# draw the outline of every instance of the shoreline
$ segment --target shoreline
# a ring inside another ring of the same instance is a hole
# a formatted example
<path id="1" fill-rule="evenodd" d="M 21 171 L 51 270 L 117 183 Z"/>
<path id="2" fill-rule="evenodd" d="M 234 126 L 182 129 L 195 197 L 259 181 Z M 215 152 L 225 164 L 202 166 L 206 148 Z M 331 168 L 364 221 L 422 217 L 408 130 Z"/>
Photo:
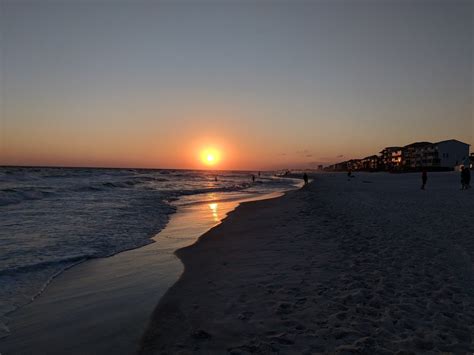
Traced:
<path id="1" fill-rule="evenodd" d="M 214 210 L 209 209 L 210 201 L 194 201 L 186 205 L 178 205 L 176 213 L 171 214 L 168 224 L 145 245 L 102 258 L 89 259 L 76 264 L 61 272 L 48 283 L 42 292 L 37 295 L 31 302 L 11 313 L 12 317 L 8 324 L 11 329 L 11 335 L 0 339 L 0 351 L 5 354 L 44 348 L 49 353 L 99 353 L 112 351 L 117 354 L 127 354 L 135 350 L 148 322 L 149 317 L 161 295 L 176 282 L 182 271 L 181 261 L 174 255 L 174 251 L 185 245 L 192 243 L 202 234 L 222 221 L 228 212 L 236 208 L 240 202 L 254 199 L 273 198 L 282 193 L 273 192 L 261 195 L 255 194 L 218 198 L 213 205 Z M 121 315 L 120 319 L 114 318 L 114 313 L 120 313 L 121 304 L 116 299 L 121 297 L 129 304 L 130 313 L 138 313 L 132 316 Z M 93 329 L 92 333 L 81 337 L 81 341 L 75 344 L 75 332 L 88 332 Z M 117 325 L 115 331 L 111 329 L 117 321 L 130 324 L 124 326 L 128 331 L 119 330 L 123 326 Z M 163 284 L 157 287 L 149 286 L 159 280 Z M 93 312 L 99 312 L 101 319 L 89 319 L 97 316 Z M 128 290 L 127 283 L 134 285 L 134 290 Z M 158 265 L 159 271 L 151 271 Z M 178 237 L 183 232 L 187 237 Z M 139 306 L 129 299 L 135 299 Z M 103 323 L 98 329 L 96 323 Z M 130 276 L 131 272 L 135 273 L 136 277 Z M 68 319 L 75 320 L 71 324 Z M 104 343 L 119 343 L 114 345 Z M 109 297 L 114 301 L 108 302 Z"/>
<path id="2" fill-rule="evenodd" d="M 239 205 L 223 223 L 204 234 L 193 245 L 180 249 L 176 254 L 183 260 L 185 270 L 179 279 L 160 300 L 141 343 L 140 354 L 177 353 L 286 353 L 395 353 L 399 351 L 430 353 L 445 352 L 464 353 L 474 350 L 474 244 L 471 237 L 473 201 L 471 192 L 458 191 L 458 174 L 432 174 L 426 190 L 420 190 L 418 176 L 360 174 L 360 179 L 348 179 L 342 174 L 316 176 L 312 184 L 277 199 Z M 450 212 L 440 220 L 438 211 L 441 207 Z"/>
<path id="3" fill-rule="evenodd" d="M 203 245 L 216 243 L 227 231 L 227 227 L 231 227 L 236 224 L 238 225 L 256 210 L 261 207 L 265 208 L 269 205 L 281 205 L 284 199 L 296 193 L 303 191 L 305 187 L 300 185 L 300 188 L 286 192 L 277 198 L 251 201 L 240 203 L 238 207 L 231 211 L 222 222 L 203 234 L 192 244 L 176 250 L 175 254 L 181 261 L 184 266 L 184 269 L 179 278 L 167 291 L 161 298 L 157 306 L 153 312 L 151 321 L 147 329 L 142 338 L 139 354 L 169 353 L 186 353 L 190 351 L 199 351 L 200 349 L 194 346 L 190 349 L 179 342 L 177 348 L 161 348 L 150 346 L 150 342 L 158 346 L 163 337 L 173 341 L 179 341 L 187 332 L 181 329 L 177 331 L 171 328 L 177 325 L 174 321 L 186 323 L 184 316 L 177 308 L 174 299 L 176 296 L 181 297 L 182 290 L 180 289 L 182 285 L 192 282 L 193 285 L 202 281 L 202 285 L 213 281 L 204 282 L 202 279 L 202 269 L 198 268 L 207 262 L 208 258 L 216 256 L 211 254 L 206 256 L 196 255 L 202 251 Z M 192 338 L 205 341 L 207 338 L 213 336 L 202 329 L 193 329 L 190 334 Z M 205 354 L 209 351 L 221 351 L 226 349 L 215 349 L 211 348 L 204 351 Z M 195 283 L 191 280 L 200 280 Z M 223 265 L 228 266 L 224 260 Z M 168 329 L 171 329 L 170 334 L 168 334 Z M 194 303 L 193 308 L 198 306 Z M 189 291 L 189 284 L 186 291 Z M 159 333 L 164 330 L 163 334 Z"/>

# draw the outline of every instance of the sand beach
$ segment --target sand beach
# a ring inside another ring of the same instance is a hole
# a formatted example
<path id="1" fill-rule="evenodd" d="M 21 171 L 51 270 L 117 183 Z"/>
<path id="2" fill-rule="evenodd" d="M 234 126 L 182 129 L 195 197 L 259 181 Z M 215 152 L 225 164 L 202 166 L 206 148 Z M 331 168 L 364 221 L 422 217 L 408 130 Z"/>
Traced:
<path id="1" fill-rule="evenodd" d="M 474 190 L 460 191 L 458 173 L 430 173 L 426 190 L 420 190 L 420 174 L 360 173 L 350 180 L 345 174 L 323 174 L 315 176 L 314 181 L 300 190 L 289 192 L 281 198 L 242 204 L 219 225 L 202 236 L 197 243 L 179 250 L 177 254 L 184 264 L 185 270 L 180 279 L 162 298 L 142 340 L 140 354 L 179 353 L 379 353 L 471 353 L 474 349 L 474 242 L 473 233 Z"/>

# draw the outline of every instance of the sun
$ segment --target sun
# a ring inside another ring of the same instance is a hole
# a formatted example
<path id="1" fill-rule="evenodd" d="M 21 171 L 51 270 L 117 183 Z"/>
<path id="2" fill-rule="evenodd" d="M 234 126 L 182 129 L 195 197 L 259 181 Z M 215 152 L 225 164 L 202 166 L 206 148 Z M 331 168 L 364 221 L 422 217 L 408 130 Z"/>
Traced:
<path id="1" fill-rule="evenodd" d="M 208 166 L 213 166 L 219 163 L 221 155 L 219 151 L 220 150 L 218 150 L 214 148 L 207 148 L 202 150 L 200 154 L 200 158 L 201 162 Z"/>

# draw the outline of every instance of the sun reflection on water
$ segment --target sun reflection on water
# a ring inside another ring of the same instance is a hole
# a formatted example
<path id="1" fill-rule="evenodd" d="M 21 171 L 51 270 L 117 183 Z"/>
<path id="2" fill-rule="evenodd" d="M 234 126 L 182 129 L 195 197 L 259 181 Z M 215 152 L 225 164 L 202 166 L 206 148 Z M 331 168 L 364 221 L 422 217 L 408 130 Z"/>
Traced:
<path id="1" fill-rule="evenodd" d="M 218 214 L 218 203 L 211 203 L 210 202 L 209 207 L 212 212 L 212 216 L 214 221 L 217 222 L 219 221 Z"/>

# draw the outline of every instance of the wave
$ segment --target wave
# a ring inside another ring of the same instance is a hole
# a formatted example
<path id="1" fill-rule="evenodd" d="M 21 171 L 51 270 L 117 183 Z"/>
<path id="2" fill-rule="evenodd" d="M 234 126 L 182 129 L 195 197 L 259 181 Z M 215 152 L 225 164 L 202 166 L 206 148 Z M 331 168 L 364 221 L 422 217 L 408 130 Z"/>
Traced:
<path id="1" fill-rule="evenodd" d="M 4 206 L 19 203 L 26 200 L 38 200 L 53 195 L 53 192 L 39 189 L 31 188 L 23 188 L 25 189 L 17 188 L 6 188 L 0 190 L 0 206 Z"/>
<path id="2" fill-rule="evenodd" d="M 32 302 L 43 293 L 50 283 L 57 277 L 67 270 L 91 258 L 85 257 L 72 257 L 54 262 L 45 262 L 32 265 L 29 265 L 18 268 L 12 268 L 9 270 L 4 270 L 0 271 L 0 278 L 11 278 L 16 279 L 21 276 L 22 273 L 26 274 L 31 272 L 31 270 L 38 271 L 45 271 L 48 267 L 56 270 L 51 272 L 49 277 L 44 281 L 40 287 L 35 290 L 31 290 L 35 293 L 30 294 L 30 298 L 22 304 L 14 303 L 9 305 L 0 312 L 0 339 L 10 336 L 10 329 L 7 324 L 7 317 L 18 309 Z"/>
<path id="3" fill-rule="evenodd" d="M 157 177 L 144 176 L 142 177 L 136 177 L 136 178 L 119 181 L 114 182 L 110 182 L 110 181 L 102 183 L 102 187 L 103 186 L 110 188 L 127 188 L 142 184 L 149 182 L 166 182 L 171 180 L 168 180 L 170 179 Z"/>
<path id="4" fill-rule="evenodd" d="M 144 176 L 142 177 L 137 177 L 136 180 L 142 182 L 152 182 L 156 181 L 159 182 L 163 182 L 170 181 L 170 179 L 161 177 L 154 177 L 148 176 Z"/>
<path id="5" fill-rule="evenodd" d="M 0 277 L 5 276 L 11 276 L 23 273 L 28 273 L 39 270 L 51 267 L 55 267 L 60 266 L 63 264 L 74 264 L 93 258 L 93 256 L 87 255 L 79 255 L 63 258 L 58 260 L 54 260 L 44 261 L 36 263 L 24 265 L 19 266 L 0 270 Z"/>
<path id="6" fill-rule="evenodd" d="M 240 191 L 248 188 L 254 185 L 251 183 L 243 183 L 241 184 L 236 184 L 227 186 L 213 187 L 207 188 L 191 189 L 187 190 L 185 189 L 179 190 L 175 190 L 171 192 L 172 196 L 174 197 L 194 195 L 206 193 L 221 192 L 229 192 Z"/>
<path id="7" fill-rule="evenodd" d="M 103 189 L 102 188 L 90 185 L 84 185 L 86 186 L 81 186 L 74 189 L 73 191 L 78 192 L 97 192 L 105 190 Z"/>

